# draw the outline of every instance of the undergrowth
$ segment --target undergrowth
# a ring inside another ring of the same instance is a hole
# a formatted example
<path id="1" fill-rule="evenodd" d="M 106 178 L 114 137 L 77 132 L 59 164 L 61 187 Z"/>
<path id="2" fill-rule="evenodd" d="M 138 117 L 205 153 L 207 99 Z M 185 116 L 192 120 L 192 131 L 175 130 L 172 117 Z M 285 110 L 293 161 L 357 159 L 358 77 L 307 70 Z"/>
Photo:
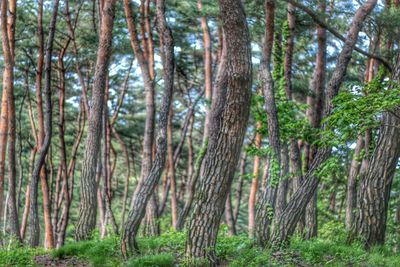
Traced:
<path id="1" fill-rule="evenodd" d="M 298 236 L 293 237 L 289 248 L 276 252 L 258 247 L 244 235 L 232 237 L 227 236 L 222 229 L 221 233 L 217 240 L 216 251 L 217 256 L 223 266 L 230 266 L 237 267 L 244 266 L 248 267 L 265 266 L 382 266 L 395 267 L 400 266 L 400 255 L 393 247 L 392 240 L 389 245 L 377 247 L 367 252 L 360 243 L 355 242 L 350 245 L 346 243 L 347 234 L 342 225 L 337 223 L 325 223 L 319 231 L 319 237 L 311 240 L 304 240 Z M 36 256 L 48 253 L 55 259 L 61 259 L 74 257 L 92 266 L 122 266 L 136 267 L 145 266 L 157 266 L 161 267 L 178 266 L 195 266 L 185 258 L 185 247 L 186 233 L 168 232 L 158 237 L 137 238 L 141 254 L 135 256 L 126 261 L 122 259 L 118 237 L 110 237 L 103 239 L 95 236 L 93 240 L 74 243 L 70 242 L 61 248 L 50 252 L 39 249 L 32 249 L 25 247 L 13 247 L 0 249 L 0 266 L 34 266 Z M 198 261 L 196 265 L 201 265 Z"/>

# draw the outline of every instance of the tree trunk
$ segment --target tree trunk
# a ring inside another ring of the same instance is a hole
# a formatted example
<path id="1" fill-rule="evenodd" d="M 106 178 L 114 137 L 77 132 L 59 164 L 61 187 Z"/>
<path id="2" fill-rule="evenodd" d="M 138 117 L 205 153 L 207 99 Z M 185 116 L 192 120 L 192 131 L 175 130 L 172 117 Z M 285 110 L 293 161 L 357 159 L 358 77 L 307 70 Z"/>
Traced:
<path id="1" fill-rule="evenodd" d="M 37 193 L 39 176 L 41 176 L 41 181 L 43 196 L 44 215 L 45 227 L 45 234 L 46 246 L 50 249 L 54 247 L 54 242 L 53 231 L 51 223 L 51 216 L 50 212 L 51 206 L 50 202 L 46 176 L 41 174 L 43 174 L 45 159 L 51 143 L 52 131 L 52 111 L 51 94 L 52 96 L 51 87 L 51 62 L 54 38 L 55 34 L 58 11 L 59 0 L 55 0 L 53 6 L 53 10 L 49 28 L 49 31 L 46 48 L 45 66 L 45 83 L 43 92 L 45 96 L 45 107 L 44 128 L 45 132 L 43 142 L 40 148 L 38 158 L 34 166 L 30 188 L 31 192 L 30 194 L 31 198 L 30 205 L 30 238 L 31 236 L 30 245 L 33 246 L 38 246 L 39 242 L 40 234 L 39 218 L 38 213 Z"/>
<path id="2" fill-rule="evenodd" d="M 278 187 L 276 203 L 274 216 L 279 217 L 283 212 L 287 204 L 287 197 L 289 185 L 289 155 L 288 148 L 287 144 L 283 144 L 282 149 L 281 156 L 282 162 L 282 168 L 281 175 Z"/>
<path id="3" fill-rule="evenodd" d="M 299 189 L 292 197 L 282 215 L 277 220 L 272 236 L 272 243 L 277 246 L 286 243 L 295 231 L 296 226 L 303 214 L 306 206 L 315 192 L 320 179 L 314 175 L 315 170 L 329 157 L 330 149 L 325 147 L 317 148 L 317 152 L 311 165 Z M 328 85 L 322 117 L 326 117 L 332 112 L 333 106 L 332 99 L 337 95 L 345 74 L 352 55 L 353 48 L 354 48 L 364 21 L 375 6 L 377 2 L 376 0 L 369 0 L 359 8 L 355 14 L 349 30 L 346 41 L 337 61 L 336 68 Z"/>
<path id="4" fill-rule="evenodd" d="M 375 245 L 383 245 L 385 239 L 386 225 L 391 186 L 398 162 L 400 154 L 400 130 L 398 126 L 400 125 L 400 107 L 396 107 L 393 111 L 385 112 L 379 132 L 379 136 L 376 147 L 369 164 L 368 171 L 361 182 L 360 189 L 360 196 L 358 200 L 358 213 L 355 219 L 355 226 L 352 233 L 361 237 L 366 248 L 370 248 Z M 397 65 L 393 72 L 392 80 L 400 82 L 400 65 L 398 56 L 397 61 Z"/>
<path id="5" fill-rule="evenodd" d="M 358 177 L 361 165 L 360 158 L 360 153 L 364 146 L 364 139 L 362 135 L 360 135 L 357 140 L 357 143 L 354 152 L 353 158 L 351 162 L 349 174 L 347 183 L 346 200 L 346 217 L 345 222 L 347 230 L 351 230 L 352 224 L 353 226 L 355 207 L 356 209 L 357 189 L 357 177 Z"/>
<path id="6" fill-rule="evenodd" d="M 96 68 L 93 85 L 93 91 L 91 111 L 89 117 L 89 121 L 88 136 L 86 142 L 82 169 L 81 182 L 79 217 L 76 227 L 75 240 L 84 240 L 89 238 L 96 225 L 97 202 L 96 195 L 97 189 L 96 178 L 96 170 L 100 148 L 105 87 L 106 87 L 106 78 L 108 73 L 109 61 L 111 56 L 112 36 L 112 32 L 114 20 L 116 0 L 107 0 L 102 10 L 102 18 L 100 38 L 96 63 Z"/>
<path id="7" fill-rule="evenodd" d="M 248 206 L 248 234 L 250 239 L 254 239 L 255 223 L 255 215 L 256 209 L 255 211 L 256 203 L 256 195 L 258 191 L 260 162 L 260 156 L 256 155 L 254 156 L 253 173 L 253 174 L 249 197 Z M 256 148 L 259 149 L 261 148 L 261 141 L 262 137 L 260 131 L 259 133 L 261 126 L 261 122 L 257 122 L 256 130 L 255 145 Z"/>
<path id="8" fill-rule="evenodd" d="M 271 161 L 277 163 L 278 174 L 270 175 L 270 182 L 261 196 L 259 201 L 259 205 L 256 216 L 256 234 L 257 242 L 261 245 L 265 245 L 269 239 L 269 235 L 272 219 L 271 212 L 275 207 L 277 191 L 277 179 L 279 179 L 280 157 L 281 155 L 279 127 L 275 100 L 274 87 L 271 71 L 271 57 L 274 39 L 275 4 L 275 0 L 265 0 L 264 4 L 266 16 L 265 33 L 263 44 L 263 50 L 262 59 L 260 65 L 260 75 L 261 84 L 265 101 L 265 106 L 268 122 L 268 136 L 270 145 L 272 150 Z"/>
<path id="9" fill-rule="evenodd" d="M 243 182 L 244 184 L 244 177 L 246 170 L 246 165 L 247 155 L 248 154 L 244 153 L 243 154 L 240 161 L 239 174 L 236 191 L 235 194 L 236 204 L 234 208 L 233 215 L 235 223 L 237 223 L 239 215 L 241 205 Z"/>
<path id="10" fill-rule="evenodd" d="M 213 94 L 212 87 L 212 46 L 211 37 L 206 17 L 202 14 L 201 19 L 201 26 L 203 33 L 203 45 L 204 53 L 203 57 L 204 61 L 204 73 L 205 93 L 205 97 L 206 103 L 205 107 L 206 109 L 204 126 L 203 139 L 203 146 L 205 142 L 209 135 L 210 113 L 210 107 L 212 103 L 212 98 Z M 200 13 L 204 13 L 203 12 L 202 0 L 197 0 L 197 6 Z"/>
<path id="11" fill-rule="evenodd" d="M 152 195 L 164 169 L 167 149 L 167 131 L 169 111 L 172 100 L 174 77 L 174 45 L 172 33 L 166 22 L 165 13 L 165 0 L 157 0 L 157 18 L 158 30 L 161 44 L 160 48 L 162 56 L 164 80 L 164 94 L 160 111 L 156 143 L 156 154 L 152 167 L 148 176 L 141 180 L 137 186 L 132 200 L 131 207 L 122 237 L 121 249 L 125 258 L 134 250 L 139 250 L 135 239 L 142 219 L 144 215 L 146 206 L 151 196 Z M 125 9 L 128 18 L 133 16 L 125 0 Z"/>
<path id="12" fill-rule="evenodd" d="M 168 123 L 168 169 L 169 177 L 171 188 L 171 209 L 172 221 L 172 225 L 175 229 L 178 215 L 177 198 L 176 186 L 175 167 L 173 153 L 174 152 L 173 145 L 173 125 L 172 121 L 173 117 L 173 113 L 172 104 L 169 112 Z"/>
<path id="13" fill-rule="evenodd" d="M 224 45 L 222 58 L 219 67 L 213 95 L 214 99 L 211 109 L 208 144 L 201 172 L 200 186 L 189 226 L 188 240 L 186 244 L 186 253 L 188 257 L 198 259 L 206 259 L 212 266 L 216 265 L 215 246 L 219 226 L 227 196 L 229 192 L 234 174 L 239 158 L 248 120 L 252 78 L 250 38 L 243 6 L 240 0 L 229 1 L 221 0 L 219 2 L 221 20 L 224 33 Z"/>

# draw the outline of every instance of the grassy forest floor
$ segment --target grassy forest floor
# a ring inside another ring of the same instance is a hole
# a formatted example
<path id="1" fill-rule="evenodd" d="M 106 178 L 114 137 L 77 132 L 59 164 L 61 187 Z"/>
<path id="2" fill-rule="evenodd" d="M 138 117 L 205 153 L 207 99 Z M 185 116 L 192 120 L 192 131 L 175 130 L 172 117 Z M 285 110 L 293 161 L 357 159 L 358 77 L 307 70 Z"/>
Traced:
<path id="1" fill-rule="evenodd" d="M 320 231 L 320 236 L 312 240 L 306 241 L 298 237 L 293 238 L 291 244 L 287 249 L 274 252 L 257 247 L 244 235 L 232 237 L 227 236 L 223 228 L 217 243 L 216 251 L 222 266 L 362 266 L 400 266 L 400 258 L 398 234 L 389 235 L 387 245 L 366 252 L 359 243 L 354 243 L 350 245 L 346 245 L 346 232 L 335 223 L 327 223 Z M 0 250 L 0 266 L 158 266 L 162 267 L 173 266 L 194 266 L 185 261 L 184 253 L 186 233 L 167 232 L 159 237 L 145 238 L 139 238 L 138 242 L 141 249 L 141 254 L 127 261 L 123 260 L 120 251 L 118 237 L 110 237 L 103 239 L 95 238 L 89 241 L 75 243 L 71 240 L 62 248 L 51 251 L 46 251 L 42 249 L 33 249 L 25 247 L 14 248 L 10 247 Z"/>

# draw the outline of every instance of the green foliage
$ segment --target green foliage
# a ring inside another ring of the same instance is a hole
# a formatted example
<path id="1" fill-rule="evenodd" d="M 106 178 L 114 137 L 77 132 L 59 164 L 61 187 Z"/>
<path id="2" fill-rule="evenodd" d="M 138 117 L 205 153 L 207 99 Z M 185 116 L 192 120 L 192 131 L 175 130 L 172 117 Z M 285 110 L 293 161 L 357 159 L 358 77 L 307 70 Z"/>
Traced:
<path id="1" fill-rule="evenodd" d="M 132 259 L 127 262 L 127 266 L 130 267 L 155 267 L 153 266 L 162 267 L 170 267 L 175 266 L 174 261 L 174 257 L 172 254 L 164 253 L 160 253 L 162 254 L 140 256 Z"/>
<path id="2" fill-rule="evenodd" d="M 346 244 L 347 233 L 342 223 L 332 221 L 332 222 L 325 223 L 319 232 L 319 237 L 311 240 L 304 240 L 299 237 L 293 237 L 291 244 L 290 249 L 295 250 L 300 252 L 301 258 L 309 264 L 321 266 L 399 266 L 400 262 L 400 256 L 395 253 L 386 247 L 376 248 L 370 251 L 366 251 L 360 243 Z"/>
<path id="3" fill-rule="evenodd" d="M 0 266 L 11 266 L 9 267 L 20 266 L 22 267 L 27 266 L 35 266 L 34 259 L 37 256 L 45 254 L 45 253 L 44 249 L 39 248 L 17 247 L 1 247 L 0 252 Z"/>
<path id="4" fill-rule="evenodd" d="M 56 250 L 52 251 L 52 256 L 60 259 L 70 257 L 77 257 L 90 263 L 94 266 L 119 266 L 120 261 L 121 257 L 119 241 L 119 237 L 110 237 L 101 240 L 97 238 L 93 240 L 70 243 Z"/>
<path id="5" fill-rule="evenodd" d="M 334 146 L 345 142 L 350 139 L 356 139 L 359 134 L 365 132 L 366 129 L 370 129 L 377 128 L 380 124 L 380 117 L 384 111 L 390 111 L 395 107 L 400 105 L 400 88 L 398 84 L 393 81 L 385 79 L 385 71 L 381 69 L 376 77 L 369 83 L 363 86 L 355 84 L 351 84 L 348 88 L 339 93 L 333 102 L 334 108 L 332 115 L 324 120 L 327 126 L 325 131 L 322 134 L 323 138 L 320 142 L 330 144 Z"/>

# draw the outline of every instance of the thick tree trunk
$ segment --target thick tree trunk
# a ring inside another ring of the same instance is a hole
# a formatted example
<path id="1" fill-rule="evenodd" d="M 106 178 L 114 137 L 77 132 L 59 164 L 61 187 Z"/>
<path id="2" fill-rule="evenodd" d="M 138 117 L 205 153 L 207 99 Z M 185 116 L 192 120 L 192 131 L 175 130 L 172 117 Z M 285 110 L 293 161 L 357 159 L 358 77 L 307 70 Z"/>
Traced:
<path id="1" fill-rule="evenodd" d="M 224 33 L 224 45 L 222 58 L 219 67 L 213 95 L 214 99 L 211 109 L 208 144 L 201 172 L 200 186 L 191 220 L 189 226 L 188 240 L 186 244 L 186 253 L 188 257 L 196 259 L 206 259 L 212 266 L 216 265 L 215 246 L 220 222 L 227 196 L 229 192 L 234 174 L 239 158 L 248 120 L 252 78 L 250 38 L 243 6 L 240 0 L 229 1 L 225 0 L 220 0 L 219 3 L 222 26 Z"/>
<path id="2" fill-rule="evenodd" d="M 100 148 L 105 87 L 106 87 L 106 79 L 108 72 L 109 61 L 111 56 L 112 38 L 112 32 L 114 19 L 116 0 L 107 0 L 102 11 L 102 18 L 100 38 L 97 56 L 96 68 L 93 85 L 93 91 L 91 111 L 89 117 L 89 123 L 88 136 L 86 142 L 82 170 L 81 183 L 79 217 L 76 227 L 75 237 L 78 241 L 90 238 L 91 233 L 95 228 L 96 224 L 97 202 L 96 195 L 97 189 L 96 178 L 96 170 Z"/>
<path id="3" fill-rule="evenodd" d="M 152 195 L 164 169 L 167 149 L 167 131 L 169 111 L 172 100 L 174 77 L 174 46 L 172 33 L 166 22 L 165 13 L 165 0 L 157 0 L 157 22 L 159 35 L 161 39 L 161 44 L 160 48 L 162 56 L 164 80 L 164 94 L 160 111 L 156 143 L 156 154 L 152 167 L 148 176 L 141 180 L 137 186 L 132 200 L 131 207 L 122 237 L 121 250 L 125 258 L 134 250 L 139 250 L 135 239 L 139 229 L 140 223 L 144 215 L 146 206 L 151 196 Z M 127 17 L 132 17 L 127 11 Z M 128 6 L 124 10 L 130 10 Z"/>
<path id="4" fill-rule="evenodd" d="M 395 109 L 389 112 L 385 112 L 379 132 L 379 137 L 376 146 L 369 164 L 368 171 L 361 181 L 360 190 L 360 196 L 358 200 L 358 213 L 355 219 L 355 225 L 353 234 L 361 237 L 366 248 L 370 248 L 375 245 L 383 245 L 385 238 L 387 217 L 391 186 L 398 162 L 400 154 L 400 107 L 396 107 Z M 398 56 L 397 61 L 397 65 L 394 70 L 392 80 L 400 82 L 400 65 Z"/>
<path id="5" fill-rule="evenodd" d="M 306 206 L 315 192 L 320 179 L 313 174 L 319 167 L 329 156 L 330 152 L 330 148 L 322 147 L 317 149 L 317 152 L 311 165 L 299 189 L 292 197 L 282 215 L 277 220 L 272 236 L 272 243 L 277 246 L 278 246 L 287 242 L 294 232 L 297 224 L 304 213 Z M 355 14 L 349 30 L 346 41 L 337 61 L 336 68 L 328 85 L 327 89 L 327 93 L 324 106 L 323 117 L 327 117 L 332 112 L 333 106 L 332 99 L 337 95 L 345 74 L 352 55 L 353 48 L 354 48 L 364 21 L 368 15 L 376 5 L 377 0 L 369 0 L 359 8 Z"/>

